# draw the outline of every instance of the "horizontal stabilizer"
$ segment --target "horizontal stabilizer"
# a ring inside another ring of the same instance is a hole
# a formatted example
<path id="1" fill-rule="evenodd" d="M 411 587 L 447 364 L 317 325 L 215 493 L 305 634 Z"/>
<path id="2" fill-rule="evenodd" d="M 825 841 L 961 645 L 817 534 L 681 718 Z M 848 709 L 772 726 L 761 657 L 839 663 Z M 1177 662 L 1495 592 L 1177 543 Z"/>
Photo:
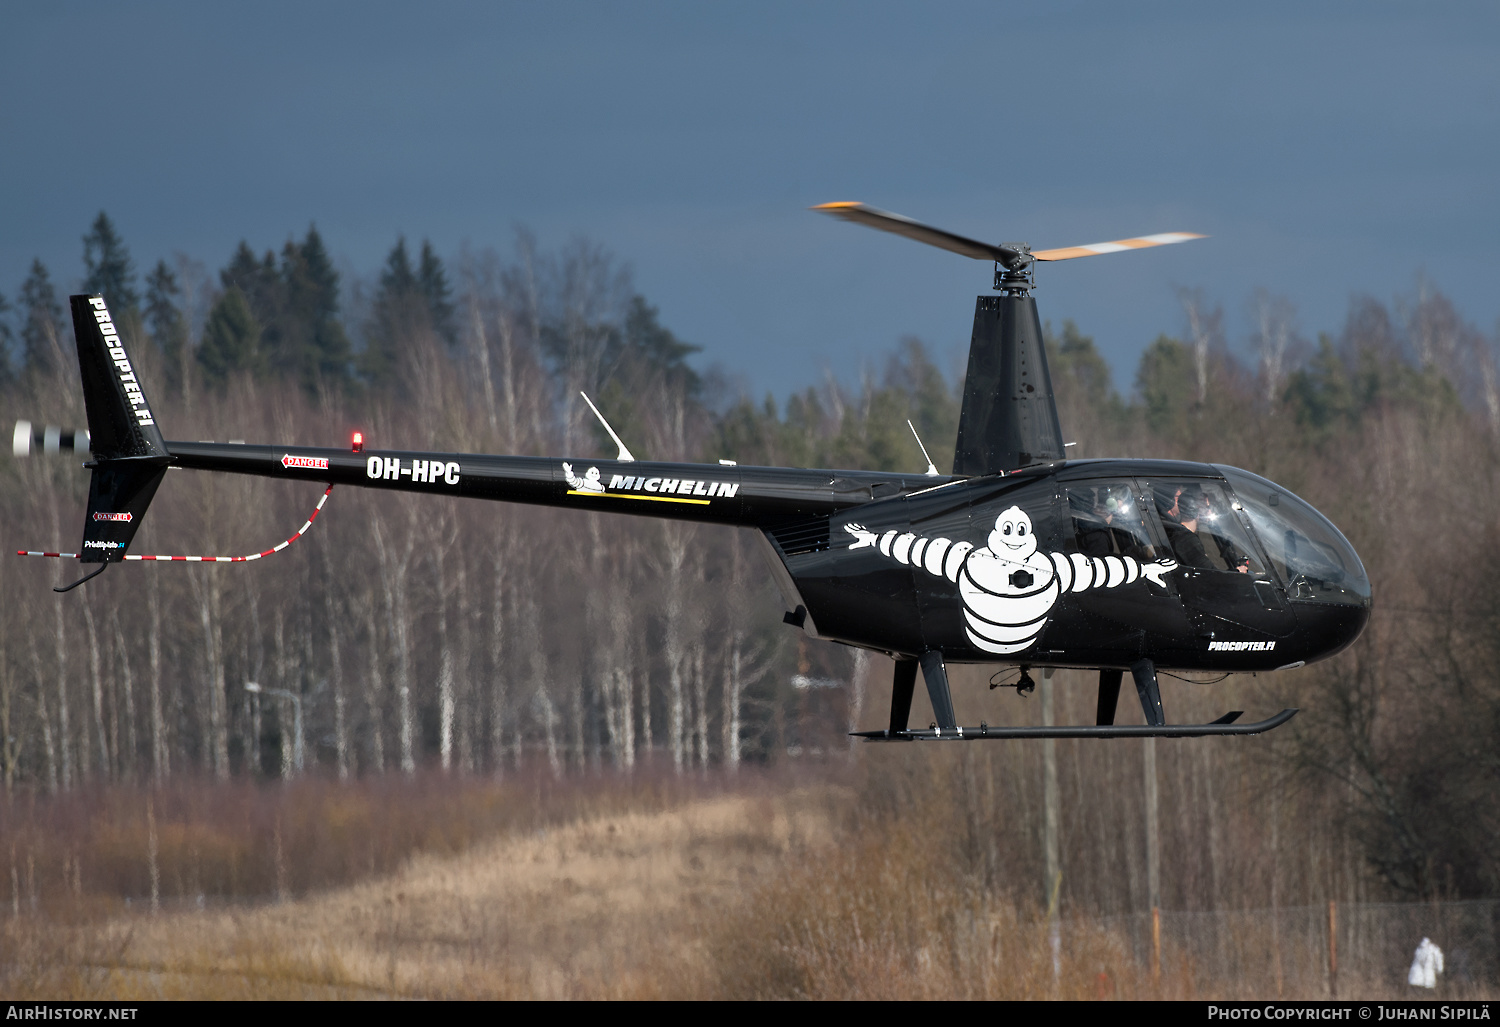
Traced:
<path id="1" fill-rule="evenodd" d="M 83 562 L 112 562 L 122 560 L 166 471 L 166 464 L 145 457 L 102 462 L 93 469 L 82 544 L 78 558 Z"/>

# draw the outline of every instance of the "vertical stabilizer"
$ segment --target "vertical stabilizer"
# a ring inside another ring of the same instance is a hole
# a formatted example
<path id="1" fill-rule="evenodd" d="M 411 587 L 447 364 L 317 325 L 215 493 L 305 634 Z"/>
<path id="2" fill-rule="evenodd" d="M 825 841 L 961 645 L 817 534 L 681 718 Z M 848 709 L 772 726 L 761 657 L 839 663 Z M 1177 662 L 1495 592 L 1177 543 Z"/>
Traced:
<path id="1" fill-rule="evenodd" d="M 953 468 L 953 474 L 975 476 L 1064 459 L 1064 446 L 1035 301 L 1028 295 L 978 296 Z"/>
<path id="2" fill-rule="evenodd" d="M 167 451 L 153 414 L 103 297 L 99 295 L 75 295 L 70 298 L 92 451 L 98 459 L 129 457 L 167 457 Z"/>
<path id="3" fill-rule="evenodd" d="M 94 462 L 80 558 L 84 562 L 114 562 L 122 559 L 165 472 L 170 458 L 152 410 L 102 295 L 77 295 L 70 297 L 82 383 Z"/>

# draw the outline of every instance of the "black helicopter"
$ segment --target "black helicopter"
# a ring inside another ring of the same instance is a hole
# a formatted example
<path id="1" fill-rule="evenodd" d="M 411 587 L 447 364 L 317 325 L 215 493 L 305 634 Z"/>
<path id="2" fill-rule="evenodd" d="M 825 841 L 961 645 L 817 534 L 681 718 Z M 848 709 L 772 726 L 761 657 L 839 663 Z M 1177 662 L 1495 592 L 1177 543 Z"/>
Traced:
<path id="1" fill-rule="evenodd" d="M 129 554 L 129 546 L 167 469 L 175 467 L 319 482 L 358 486 L 682 519 L 757 529 L 788 607 L 785 621 L 813 636 L 885 653 L 896 664 L 889 726 L 858 734 L 873 740 L 1252 734 L 1282 725 L 1298 711 L 1243 725 L 1236 711 L 1207 724 L 1166 725 L 1156 670 L 1247 672 L 1295 668 L 1340 652 L 1359 636 L 1371 613 L 1370 583 L 1354 549 L 1333 524 L 1309 504 L 1264 478 L 1229 466 L 1165 460 L 1067 460 L 1033 296 L 1035 263 L 1200 239 L 1183 232 L 1049 251 L 978 242 L 858 203 L 835 203 L 813 209 L 995 264 L 994 295 L 978 296 L 952 475 L 940 475 L 930 461 L 925 474 L 637 461 L 600 414 L 620 452 L 611 460 L 366 450 L 357 434 L 350 449 L 165 441 L 102 296 L 71 296 L 89 436 L 17 423 L 14 451 L 90 449 L 92 475 L 80 554 L 21 552 L 102 564 L 63 592 L 123 561 L 245 562 L 279 552 L 309 528 L 265 552 L 230 558 Z M 948 662 L 1018 666 L 1020 690 L 1030 689 L 1032 668 L 1099 669 L 1096 724 L 1040 727 L 959 726 L 945 669 Z M 907 726 L 919 664 L 937 721 L 926 731 Z M 1114 723 L 1125 670 L 1133 676 L 1146 723 Z"/>

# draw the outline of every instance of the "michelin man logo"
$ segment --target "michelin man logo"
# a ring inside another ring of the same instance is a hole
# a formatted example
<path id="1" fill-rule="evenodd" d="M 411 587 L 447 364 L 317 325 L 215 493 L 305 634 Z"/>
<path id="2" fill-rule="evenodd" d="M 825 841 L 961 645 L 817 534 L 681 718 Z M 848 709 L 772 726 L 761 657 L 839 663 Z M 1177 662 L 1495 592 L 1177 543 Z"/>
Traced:
<path id="1" fill-rule="evenodd" d="M 590 467 L 582 478 L 575 475 L 570 464 L 564 461 L 563 466 L 565 478 L 570 488 L 583 492 L 605 493 L 605 488 L 601 480 L 601 475 L 598 467 Z"/>
<path id="2" fill-rule="evenodd" d="M 1062 594 L 1096 588 L 1112 588 L 1144 578 L 1164 589 L 1163 575 L 1179 566 L 1171 559 L 1144 564 L 1129 556 L 1088 557 L 1081 554 L 1039 553 L 1030 517 L 1016 505 L 1000 513 L 983 549 L 969 543 L 890 530 L 878 537 L 857 523 L 844 526 L 855 539 L 849 549 L 875 547 L 882 555 L 957 583 L 964 603 L 967 635 L 973 645 L 992 654 L 1018 653 L 1035 643 L 1045 626 L 1051 609 Z"/>

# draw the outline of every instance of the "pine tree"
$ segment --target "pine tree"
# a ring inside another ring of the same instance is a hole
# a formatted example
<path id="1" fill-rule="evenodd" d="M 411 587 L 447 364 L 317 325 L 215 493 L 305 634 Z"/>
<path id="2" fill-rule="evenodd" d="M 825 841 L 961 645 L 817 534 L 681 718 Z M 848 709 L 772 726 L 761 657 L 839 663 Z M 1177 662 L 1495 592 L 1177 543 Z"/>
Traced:
<path id="1" fill-rule="evenodd" d="M 943 461 L 952 440 L 956 438 L 960 408 L 959 397 L 939 369 L 932 361 L 923 343 L 911 335 L 900 340 L 897 350 L 888 361 L 883 390 L 905 397 L 908 414 L 892 420 L 897 433 L 906 432 L 899 444 L 901 451 L 910 455 L 915 441 L 908 443 L 910 432 L 903 421 L 909 416 L 934 460 Z"/>
<path id="2" fill-rule="evenodd" d="M 1057 388 L 1073 388 L 1079 392 L 1082 400 L 1093 407 L 1102 408 L 1115 400 L 1110 367 L 1098 350 L 1092 337 L 1083 334 L 1072 319 L 1064 319 L 1061 335 L 1053 334 L 1050 322 L 1044 326 L 1044 339 L 1051 356 L 1053 384 Z"/>
<path id="3" fill-rule="evenodd" d="M 695 397 L 701 389 L 702 382 L 699 376 L 685 361 L 688 356 L 701 351 L 702 347 L 682 341 L 660 323 L 658 308 L 651 306 L 641 295 L 634 295 L 626 315 L 624 328 L 625 358 L 647 376 L 675 389 L 681 389 L 690 397 Z"/>
<path id="4" fill-rule="evenodd" d="M 381 274 L 381 290 L 384 295 L 406 299 L 417 292 L 417 278 L 413 271 L 404 237 L 398 237 L 398 241 L 388 256 L 386 268 Z"/>
<path id="5" fill-rule="evenodd" d="M 29 374 L 56 372 L 64 370 L 58 365 L 65 351 L 62 330 L 62 312 L 47 270 L 40 260 L 35 259 L 20 292 L 21 331 L 24 369 Z"/>
<path id="6" fill-rule="evenodd" d="M 220 273 L 220 280 L 226 294 L 232 289 L 238 290 L 255 325 L 257 342 L 258 361 L 267 369 L 282 369 L 288 366 L 284 349 L 283 317 L 286 304 L 286 289 L 273 252 L 268 250 L 262 258 L 258 258 L 245 241 L 241 241 L 229 263 Z M 290 366 L 296 367 L 294 354 Z"/>
<path id="7" fill-rule="evenodd" d="M 253 363 L 258 372 L 294 380 L 311 392 L 323 381 L 345 382 L 349 376 L 350 344 L 337 316 L 339 277 L 314 226 L 300 244 L 291 238 L 283 245 L 279 263 L 271 250 L 259 258 L 244 240 L 219 276 L 227 294 L 233 288 L 240 292 L 257 332 L 256 357 Z"/>
<path id="8" fill-rule="evenodd" d="M 0 387 L 8 387 L 13 380 L 12 346 L 14 339 L 14 334 L 9 321 L 9 314 L 12 308 L 10 302 L 0 292 Z"/>
<path id="9" fill-rule="evenodd" d="M 318 316 L 302 247 L 289 238 L 282 248 L 278 285 L 280 292 L 276 311 L 270 320 L 263 320 L 263 335 L 273 372 L 279 377 L 303 380 L 307 378 L 312 333 Z"/>
<path id="10" fill-rule="evenodd" d="M 369 381 L 379 387 L 393 383 L 400 366 L 401 350 L 408 345 L 415 334 L 430 327 L 430 318 L 417 276 L 413 270 L 404 237 L 400 237 L 388 256 L 374 301 L 372 317 L 367 329 L 367 345 L 362 361 L 362 370 Z"/>
<path id="11" fill-rule="evenodd" d="M 286 288 L 288 321 L 294 323 L 301 348 L 299 364 L 302 384 L 311 389 L 320 381 L 344 382 L 348 377 L 350 353 L 349 341 L 338 318 L 339 277 L 315 227 L 310 228 L 301 246 L 289 242 L 283 254 L 283 277 Z"/>
<path id="12" fill-rule="evenodd" d="M 310 323 L 336 318 L 338 311 L 338 291 L 339 279 L 315 226 L 311 226 L 302 244 L 296 247 L 298 262 L 295 275 L 287 274 L 291 306 L 301 318 Z"/>
<path id="13" fill-rule="evenodd" d="M 88 293 L 102 293 L 116 319 L 137 306 L 138 298 L 133 285 L 135 277 L 131 259 L 125 246 L 105 212 L 101 211 L 93 224 L 89 233 L 83 237 L 84 249 L 84 261 L 87 272 L 84 283 L 84 291 Z"/>
<path id="14" fill-rule="evenodd" d="M 257 257 L 246 241 L 242 240 L 233 254 L 229 263 L 220 273 L 220 282 L 224 289 L 238 287 L 252 307 L 262 294 L 274 288 L 274 282 L 277 276 L 274 255 L 268 251 L 263 261 Z"/>
<path id="15" fill-rule="evenodd" d="M 151 337 L 165 358 L 166 372 L 169 388 L 180 388 L 182 352 L 187 340 L 187 323 L 176 301 L 181 291 L 175 275 L 164 261 L 159 261 L 146 280 L 146 320 Z"/>
<path id="16" fill-rule="evenodd" d="M 424 240 L 421 251 L 417 276 L 419 289 L 424 299 L 431 328 L 446 342 L 451 345 L 456 342 L 456 332 L 454 326 L 454 309 L 451 299 L 451 291 L 442 262 L 437 256 L 429 241 Z"/>
<path id="17" fill-rule="evenodd" d="M 222 387 L 232 375 L 242 372 L 262 373 L 264 369 L 264 355 L 260 346 L 260 329 L 244 293 L 236 286 L 229 286 L 210 312 L 198 353 L 198 359 L 209 382 Z"/>
<path id="18" fill-rule="evenodd" d="M 1161 334 L 1142 355 L 1138 368 L 1136 387 L 1144 403 L 1147 425 L 1159 435 L 1179 438 L 1189 437 L 1188 420 L 1196 395 L 1192 351 L 1185 343 Z"/>

